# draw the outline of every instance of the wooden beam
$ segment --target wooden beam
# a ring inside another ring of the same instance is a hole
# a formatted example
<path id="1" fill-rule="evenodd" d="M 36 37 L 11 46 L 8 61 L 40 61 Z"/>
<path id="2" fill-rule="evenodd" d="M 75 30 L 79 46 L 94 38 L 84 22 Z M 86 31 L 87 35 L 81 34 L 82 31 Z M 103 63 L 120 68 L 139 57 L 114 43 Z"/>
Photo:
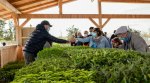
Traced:
<path id="1" fill-rule="evenodd" d="M 58 0 L 59 8 L 59 14 L 62 14 L 62 0 Z"/>
<path id="2" fill-rule="evenodd" d="M 5 19 L 0 16 L 0 20 L 5 21 Z"/>
<path id="3" fill-rule="evenodd" d="M 119 2 L 124 3 L 150 3 L 150 0 L 102 0 L 102 2 L 118 2 L 121 3 Z"/>
<path id="4" fill-rule="evenodd" d="M 1 9 L 0 12 L 5 12 L 6 10 L 5 9 Z"/>
<path id="5" fill-rule="evenodd" d="M 102 0 L 102 2 L 115 2 L 128 3 L 150 3 L 150 1 L 148 0 Z M 23 2 L 22 3 L 24 2 L 25 3 L 30 2 L 27 0 L 8 0 L 10 3 L 15 4 Z M 36 1 L 34 0 L 29 0 L 32 1 Z M 39 0 L 35 0 L 37 1 Z"/>
<path id="6" fill-rule="evenodd" d="M 43 3 L 37 4 L 30 7 L 24 7 L 26 8 L 19 7 L 18 9 L 21 11 L 29 10 L 33 9 L 37 7 L 43 6 L 49 4 L 53 4 L 54 3 L 58 4 L 58 2 L 56 1 L 51 1 L 53 2 Z"/>
<path id="7" fill-rule="evenodd" d="M 4 16 L 0 15 L 0 20 L 5 21 L 6 20 Z"/>
<path id="8" fill-rule="evenodd" d="M 95 21 L 91 18 L 88 19 L 97 27 L 99 27 L 99 25 L 95 22 L 97 21 Z"/>
<path id="9" fill-rule="evenodd" d="M 11 14 L 9 11 L 3 11 L 5 12 L 1 12 L 0 15 Z"/>
<path id="10" fill-rule="evenodd" d="M 38 6 L 38 7 L 30 10 L 24 11 L 20 11 L 23 13 L 30 13 L 41 10 L 52 7 L 57 6 L 58 6 L 58 2 L 56 2 L 56 3 L 52 5 L 50 4 L 42 6 Z M 3 15 L 0 16 L 7 20 L 11 18 L 12 18 L 11 13 L 7 13 Z M 63 4 L 66 3 L 72 2 L 77 0 L 67 0 L 63 2 Z M 2 9 L 2 11 L 3 11 L 3 10 Z"/>
<path id="11" fill-rule="evenodd" d="M 97 14 L 88 14 L 90 15 L 84 14 L 61 14 L 63 15 L 57 14 L 19 14 L 19 18 L 28 18 L 26 17 L 33 18 L 91 18 L 89 17 L 93 18 L 97 18 L 100 16 Z"/>
<path id="12" fill-rule="evenodd" d="M 18 15 L 14 13 L 11 13 L 13 18 L 15 27 L 18 27 L 19 26 L 19 22 Z"/>
<path id="13" fill-rule="evenodd" d="M 21 12 L 19 11 L 12 5 L 6 0 L 0 0 L 0 5 L 5 9 L 11 12 L 18 13 L 16 14 L 21 14 Z"/>
<path id="14" fill-rule="evenodd" d="M 46 5 L 34 8 L 33 8 L 29 10 L 25 10 L 21 12 L 28 14 L 26 13 L 32 13 L 37 11 L 46 9 L 52 7 L 57 6 L 57 4 L 52 5 L 50 4 L 51 5 Z"/>
<path id="15" fill-rule="evenodd" d="M 58 6 L 58 1 L 54 1 L 56 2 L 51 3 L 53 2 L 40 5 L 36 5 L 38 6 L 28 8 L 21 10 L 21 12 L 26 13 L 30 13 L 41 10 L 52 7 L 57 6 Z M 64 0 L 63 3 L 68 3 L 76 0 Z"/>
<path id="16" fill-rule="evenodd" d="M 99 27 L 101 31 L 102 29 L 102 14 L 101 16 L 102 12 L 101 10 L 102 10 L 101 6 L 102 8 L 101 4 L 101 0 L 98 0 L 98 9 L 99 19 L 98 17 L 99 21 L 99 25 L 98 29 Z"/>
<path id="17" fill-rule="evenodd" d="M 9 0 L 7 1 L 13 5 L 15 5 L 15 6 L 19 4 L 19 5 L 22 4 L 27 3 L 33 1 L 39 1 L 37 0 Z"/>
<path id="18" fill-rule="evenodd" d="M 139 18 L 150 19 L 150 15 L 148 14 L 102 14 L 102 17 L 105 18 L 114 18 L 118 19 L 127 18 L 127 19 L 132 18 Z"/>
<path id="19" fill-rule="evenodd" d="M 20 26 L 22 28 L 26 23 L 30 21 L 31 18 L 27 18 Z"/>
<path id="20" fill-rule="evenodd" d="M 106 26 L 105 25 L 110 21 L 110 18 L 108 18 L 102 26 L 102 28 Z"/>
<path id="21" fill-rule="evenodd" d="M 10 3 L 22 2 L 22 0 L 6 0 Z"/>
<path id="22" fill-rule="evenodd" d="M 8 13 L 1 15 L 3 17 L 13 14 L 11 13 Z"/>
<path id="23" fill-rule="evenodd" d="M 19 18 L 37 18 L 35 19 L 42 18 L 68 18 L 70 19 L 73 18 L 71 19 L 76 18 L 99 18 L 99 14 L 61 14 L 63 15 L 57 14 L 18 14 Z M 107 18 L 116 19 L 129 18 L 127 19 L 132 18 L 137 18 L 150 19 L 150 15 L 136 14 L 102 14 L 102 18 Z"/>
<path id="24" fill-rule="evenodd" d="M 46 2 L 50 2 L 48 0 L 44 1 L 46 0 L 37 0 L 39 1 L 35 0 L 32 0 L 25 3 L 21 4 L 16 4 L 15 6 L 16 8 L 25 7 L 32 6 L 36 4 L 40 4 Z"/>
<path id="25" fill-rule="evenodd" d="M 7 20 L 8 20 L 9 17 L 9 19 L 12 18 L 12 13 L 10 14 L 5 14 L 0 16 L 1 17 Z"/>

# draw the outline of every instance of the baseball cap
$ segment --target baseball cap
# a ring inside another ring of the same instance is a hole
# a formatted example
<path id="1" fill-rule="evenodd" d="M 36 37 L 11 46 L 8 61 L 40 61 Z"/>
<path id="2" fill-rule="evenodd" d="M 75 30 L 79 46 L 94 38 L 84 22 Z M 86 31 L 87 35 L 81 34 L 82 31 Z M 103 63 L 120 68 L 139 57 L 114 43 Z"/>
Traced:
<path id="1" fill-rule="evenodd" d="M 45 20 L 40 23 L 43 25 L 49 25 L 49 27 L 53 27 L 52 26 L 47 20 Z"/>
<path id="2" fill-rule="evenodd" d="M 120 27 L 116 30 L 115 35 L 122 34 L 122 33 L 126 33 L 128 30 L 127 31 L 127 26 L 122 26 Z"/>

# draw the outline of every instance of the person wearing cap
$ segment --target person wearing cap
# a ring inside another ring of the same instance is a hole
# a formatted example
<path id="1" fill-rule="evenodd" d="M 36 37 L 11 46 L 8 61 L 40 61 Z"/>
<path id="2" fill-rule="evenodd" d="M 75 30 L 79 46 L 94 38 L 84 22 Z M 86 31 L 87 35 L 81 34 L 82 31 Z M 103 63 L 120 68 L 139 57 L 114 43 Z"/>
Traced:
<path id="1" fill-rule="evenodd" d="M 52 27 L 48 21 L 45 20 L 41 22 L 42 23 L 37 25 L 35 30 L 34 30 L 30 36 L 30 37 L 27 41 L 23 50 L 24 52 L 25 63 L 28 64 L 29 64 L 34 61 L 35 61 L 36 57 L 37 57 L 37 53 L 42 50 L 43 50 L 43 48 L 45 44 L 48 40 L 48 42 L 65 43 L 69 43 L 68 42 L 67 40 L 59 39 L 49 34 L 50 27 Z"/>
<path id="2" fill-rule="evenodd" d="M 148 46 L 145 41 L 141 36 L 137 35 L 132 32 L 128 31 L 127 26 L 122 26 L 116 30 L 115 35 L 117 35 L 120 39 L 124 41 L 124 49 L 127 50 L 133 50 L 141 52 L 149 52 L 149 50 Z"/>

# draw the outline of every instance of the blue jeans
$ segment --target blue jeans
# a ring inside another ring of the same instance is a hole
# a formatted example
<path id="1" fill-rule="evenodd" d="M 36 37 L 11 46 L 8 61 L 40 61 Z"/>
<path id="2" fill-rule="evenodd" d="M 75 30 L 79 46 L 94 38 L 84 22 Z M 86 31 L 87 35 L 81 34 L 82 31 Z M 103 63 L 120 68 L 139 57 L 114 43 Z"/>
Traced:
<path id="1" fill-rule="evenodd" d="M 28 52 L 24 52 L 24 54 L 25 64 L 27 65 L 33 62 L 33 60 L 34 62 L 36 57 L 34 57 L 34 54 Z"/>

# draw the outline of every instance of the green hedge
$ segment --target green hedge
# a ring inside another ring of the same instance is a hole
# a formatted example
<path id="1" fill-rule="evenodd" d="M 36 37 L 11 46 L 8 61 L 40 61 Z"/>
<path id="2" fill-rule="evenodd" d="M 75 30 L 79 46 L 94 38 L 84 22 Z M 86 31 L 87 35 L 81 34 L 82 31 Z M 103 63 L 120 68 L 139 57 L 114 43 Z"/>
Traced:
<path id="1" fill-rule="evenodd" d="M 11 81 L 13 81 L 15 74 L 16 70 L 17 71 L 24 66 L 24 62 L 20 62 L 16 61 L 17 62 L 11 62 L 6 65 L 2 68 L 0 68 L 0 83 L 7 83 Z"/>
<path id="2" fill-rule="evenodd" d="M 12 83 L 33 83 L 31 82 L 39 83 L 43 82 L 46 83 L 50 83 L 48 82 L 55 83 L 72 83 L 70 82 L 79 83 L 129 83 L 133 83 L 131 82 L 140 83 L 149 83 L 150 81 L 150 59 L 149 55 L 143 55 L 137 52 L 131 51 L 127 51 L 116 49 L 94 49 L 86 47 L 53 47 L 53 48 L 43 50 L 43 51 L 39 52 L 37 60 L 28 66 L 25 67 L 21 69 L 16 73 L 15 78 Z"/>

